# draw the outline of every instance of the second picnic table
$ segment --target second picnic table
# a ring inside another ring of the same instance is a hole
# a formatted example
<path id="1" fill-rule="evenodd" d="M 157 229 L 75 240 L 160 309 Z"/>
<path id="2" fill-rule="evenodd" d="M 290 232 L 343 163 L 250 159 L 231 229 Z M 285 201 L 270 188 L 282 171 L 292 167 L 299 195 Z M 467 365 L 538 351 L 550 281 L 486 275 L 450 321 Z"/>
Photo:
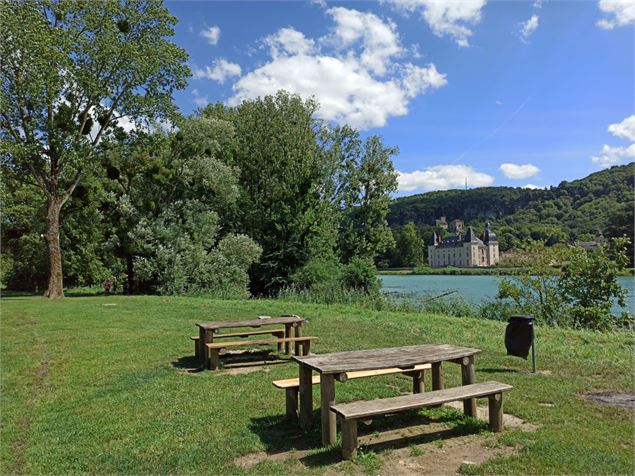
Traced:
<path id="1" fill-rule="evenodd" d="M 345 381 L 347 372 L 374 370 L 396 367 L 406 370 L 420 364 L 432 364 L 432 390 L 443 390 L 443 362 L 453 362 L 461 365 L 463 385 L 475 383 L 474 357 L 481 349 L 454 346 L 446 344 L 427 344 L 422 345 L 375 349 L 293 357 L 299 363 L 299 394 L 300 398 L 299 413 L 300 426 L 305 430 L 312 427 L 312 372 L 316 371 L 320 374 L 321 400 L 321 421 L 322 443 L 326 446 L 336 442 L 336 414 L 330 411 L 330 406 L 335 400 L 335 379 Z M 476 399 L 469 399 L 463 402 L 465 414 L 476 417 Z"/>
<path id="2" fill-rule="evenodd" d="M 292 330 L 294 330 L 295 337 L 302 337 L 302 325 L 306 320 L 296 315 L 287 315 L 289 316 L 273 317 L 264 316 L 256 319 L 243 320 L 239 321 L 220 321 L 195 323 L 199 328 L 199 333 L 198 346 L 199 350 L 198 354 L 203 362 L 205 368 L 207 367 L 205 347 L 206 343 L 213 343 L 215 334 L 218 334 L 219 330 L 223 329 L 246 328 L 259 328 L 264 326 L 285 325 L 285 338 L 291 337 Z M 292 352 L 288 341 L 285 345 L 285 351 L 288 355 Z"/>

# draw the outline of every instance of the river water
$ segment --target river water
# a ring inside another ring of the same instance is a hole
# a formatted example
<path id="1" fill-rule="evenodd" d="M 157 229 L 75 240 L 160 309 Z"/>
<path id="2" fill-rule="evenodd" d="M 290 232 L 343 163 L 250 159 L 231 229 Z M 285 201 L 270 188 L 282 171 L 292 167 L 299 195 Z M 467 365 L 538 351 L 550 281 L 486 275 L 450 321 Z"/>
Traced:
<path id="1" fill-rule="evenodd" d="M 484 275 L 381 275 L 382 291 L 386 293 L 411 296 L 417 298 L 426 296 L 430 297 L 439 295 L 449 291 L 456 290 L 458 295 L 475 304 L 479 304 L 483 300 L 495 297 L 498 291 L 498 284 L 503 277 Z M 626 309 L 630 313 L 635 313 L 635 277 L 618 277 L 618 282 L 628 292 Z M 613 309 L 614 314 L 626 310 L 615 305 Z"/>

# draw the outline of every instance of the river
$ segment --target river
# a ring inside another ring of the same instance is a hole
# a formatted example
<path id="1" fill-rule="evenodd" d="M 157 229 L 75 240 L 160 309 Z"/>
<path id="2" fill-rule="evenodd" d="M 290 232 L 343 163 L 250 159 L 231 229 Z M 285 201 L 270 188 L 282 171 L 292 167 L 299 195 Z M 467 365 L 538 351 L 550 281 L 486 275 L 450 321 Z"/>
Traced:
<path id="1" fill-rule="evenodd" d="M 478 275 L 381 275 L 382 287 L 383 292 L 392 294 L 409 295 L 416 298 L 426 296 L 436 296 L 446 292 L 456 290 L 458 295 L 475 304 L 479 304 L 483 300 L 496 297 L 498 289 L 498 284 L 502 278 L 498 276 Z M 619 284 L 627 290 L 628 295 L 626 300 L 628 312 L 635 313 L 635 277 L 618 277 Z M 624 309 L 616 305 L 612 308 L 614 313 L 621 313 Z"/>

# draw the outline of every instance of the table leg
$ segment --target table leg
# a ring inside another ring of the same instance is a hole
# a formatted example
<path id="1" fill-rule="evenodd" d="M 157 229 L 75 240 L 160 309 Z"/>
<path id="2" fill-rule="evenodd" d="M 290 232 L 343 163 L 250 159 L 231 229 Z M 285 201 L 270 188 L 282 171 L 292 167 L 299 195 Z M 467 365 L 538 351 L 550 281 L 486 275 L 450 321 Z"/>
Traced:
<path id="1" fill-rule="evenodd" d="M 444 387 L 444 375 L 442 362 L 435 362 L 431 364 L 432 370 L 432 390 L 442 390 Z"/>
<path id="2" fill-rule="evenodd" d="M 333 374 L 321 374 L 320 380 L 321 396 L 321 423 L 322 443 L 325 447 L 335 443 L 336 439 L 336 414 L 330 410 L 330 406 L 335 400 L 335 382 Z"/>
<path id="3" fill-rule="evenodd" d="M 461 362 L 462 384 L 467 385 L 475 383 L 475 377 L 474 356 L 464 357 Z M 464 413 L 465 415 L 476 418 L 477 414 L 476 403 L 476 399 L 472 398 L 463 401 Z"/>
<path id="4" fill-rule="evenodd" d="M 301 324 L 298 324 L 295 328 L 295 337 L 298 338 L 302 336 L 302 331 Z M 301 349 L 301 345 L 299 342 L 295 342 L 295 350 L 294 348 L 295 355 L 302 355 Z"/>
<path id="5" fill-rule="evenodd" d="M 285 338 L 290 338 L 291 336 L 291 328 L 292 328 L 291 324 L 285 324 Z M 291 353 L 291 347 L 289 342 L 285 342 L 285 353 L 288 355 L 292 354 Z"/>
<path id="6" fill-rule="evenodd" d="M 498 432 L 502 431 L 503 427 L 503 420 L 502 397 L 502 393 L 498 393 L 489 397 L 489 425 L 492 432 Z"/>
<path id="7" fill-rule="evenodd" d="M 200 328 L 199 335 L 199 353 L 200 361 L 204 369 L 209 368 L 209 354 L 205 345 L 207 343 L 213 343 L 214 337 L 214 330 Z"/>
<path id="8" fill-rule="evenodd" d="M 415 371 L 412 373 L 413 385 L 413 393 L 424 393 L 424 374 L 423 370 L 419 370 L 421 371 Z"/>
<path id="9" fill-rule="evenodd" d="M 299 394 L 300 398 L 299 417 L 300 427 L 304 430 L 309 430 L 312 426 L 313 407 L 312 396 L 312 369 L 305 365 L 299 362 Z"/>
<path id="10" fill-rule="evenodd" d="M 196 344 L 197 344 L 197 350 L 196 354 L 200 361 L 204 368 L 205 366 L 204 347 L 205 335 L 205 331 L 204 329 L 199 327 L 199 338 Z"/>

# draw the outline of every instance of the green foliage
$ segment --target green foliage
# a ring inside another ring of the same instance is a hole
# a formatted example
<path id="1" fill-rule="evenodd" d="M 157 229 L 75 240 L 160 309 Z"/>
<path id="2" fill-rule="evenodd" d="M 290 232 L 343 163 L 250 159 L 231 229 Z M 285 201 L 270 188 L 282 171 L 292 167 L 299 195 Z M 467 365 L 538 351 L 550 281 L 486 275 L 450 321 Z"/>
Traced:
<path id="1" fill-rule="evenodd" d="M 48 211 L 44 236 L 49 246 L 50 262 L 50 297 L 62 297 L 62 266 L 59 248 L 60 236 L 59 227 L 61 210 L 84 177 L 90 174 L 97 164 L 95 159 L 102 139 L 118 130 L 117 120 L 124 117 L 136 124 L 170 116 L 175 110 L 172 100 L 172 91 L 186 87 L 185 79 L 189 74 L 186 52 L 170 41 L 176 21 L 159 0 L 94 2 L 51 0 L 47 1 L 7 2 L 0 11 L 0 55 L 2 59 L 0 101 L 0 155 L 3 168 L 11 170 L 21 182 L 39 187 L 47 199 Z M 88 270 L 71 269 L 70 273 L 99 274 L 95 251 L 87 241 L 96 237 L 93 232 L 82 238 L 73 232 L 70 239 L 85 239 L 81 255 L 72 259 L 73 264 L 87 258 L 92 266 Z"/>
<path id="2" fill-rule="evenodd" d="M 371 294 L 379 292 L 380 285 L 377 278 L 374 264 L 371 258 L 366 258 L 354 257 L 343 269 L 342 284 L 347 288 L 360 290 L 366 293 Z"/>
<path id="3" fill-rule="evenodd" d="M 292 276 L 292 281 L 295 287 L 300 290 L 310 289 L 316 292 L 320 292 L 341 286 L 342 271 L 340 263 L 334 260 L 330 260 L 317 258 L 313 258 L 295 273 Z"/>
<path id="4" fill-rule="evenodd" d="M 534 315 L 538 322 L 543 322 L 549 325 L 561 325 L 568 326 L 570 317 L 567 312 L 563 312 L 559 276 L 561 271 L 559 267 L 565 262 L 570 252 L 567 248 L 559 247 L 545 248 L 543 242 L 535 242 L 530 247 L 531 258 L 527 260 L 527 266 L 519 275 L 509 278 L 504 278 L 499 285 L 498 299 L 509 299 L 515 303 L 517 307 L 529 314 Z"/>
<path id="5" fill-rule="evenodd" d="M 311 239 L 312 229 L 319 218 L 314 216 L 314 212 L 319 209 L 319 196 L 317 187 L 320 177 L 320 164 L 318 159 L 316 138 L 317 124 L 312 116 L 318 105 L 312 100 L 303 101 L 300 97 L 281 92 L 275 95 L 244 102 L 235 108 L 225 110 L 212 106 L 201 111 L 203 118 L 226 119 L 232 123 L 236 133 L 236 147 L 224 159 L 228 165 L 236 166 L 239 174 L 240 192 L 237 203 L 239 211 L 232 218 L 231 229 L 248 235 L 263 247 L 262 260 L 252 268 L 252 289 L 257 294 L 274 292 L 290 282 L 290 276 L 307 261 L 306 243 Z"/>
<path id="6" fill-rule="evenodd" d="M 139 249 L 135 264 L 139 281 L 154 291 L 163 294 L 177 294 L 206 292 L 236 298 L 249 296 L 247 270 L 260 256 L 261 248 L 249 238 L 243 235 L 229 234 L 217 242 L 219 228 L 218 217 L 214 212 L 206 210 L 203 204 L 195 200 L 174 202 L 164 209 L 156 220 L 150 222 L 142 221 L 134 231 L 134 239 Z"/>
<path id="7" fill-rule="evenodd" d="M 577 248 L 570 256 L 563 269 L 559 282 L 562 289 L 562 294 L 570 307 L 569 311 L 571 315 L 572 325 L 577 328 L 606 329 L 613 328 L 616 324 L 616 318 L 610 313 L 614 299 L 621 307 L 625 306 L 626 290 L 619 285 L 616 279 L 620 270 L 629 262 L 625 251 L 630 241 L 626 238 L 618 238 L 611 241 L 610 246 L 601 246 L 594 250 L 588 252 Z"/>
<path id="8" fill-rule="evenodd" d="M 216 158 L 224 147 L 233 143 L 234 133 L 233 126 L 225 121 L 201 117 L 193 117 L 180 120 L 178 132 L 149 134 L 141 133 L 122 137 L 105 145 L 104 170 L 117 170 L 106 183 L 111 196 L 105 205 L 109 208 L 111 233 L 109 243 L 116 255 L 126 261 L 128 281 L 141 289 L 167 294 L 207 292 L 225 296 L 246 296 L 248 280 L 247 270 L 260 257 L 261 249 L 254 241 L 242 234 L 221 233 L 223 226 L 221 215 L 231 212 L 238 197 L 237 171 Z"/>
<path id="9" fill-rule="evenodd" d="M 603 330 L 632 325 L 632 317 L 625 314 L 619 318 L 613 316 L 611 310 L 615 299 L 620 306 L 625 307 L 626 291 L 617 283 L 617 277 L 628 261 L 626 249 L 630 241 L 626 238 L 612 239 L 609 245 L 598 247 L 591 252 L 578 247 L 557 247 L 545 248 L 541 242 L 533 243 L 527 267 L 515 277 L 503 279 L 499 286 L 498 299 L 513 301 L 515 310 L 534 315 L 539 322 L 559 326 Z"/>
<path id="10" fill-rule="evenodd" d="M 399 229 L 392 232 L 395 238 L 395 245 L 393 249 L 389 251 L 389 261 L 392 266 L 407 267 L 418 267 L 424 264 L 424 259 L 425 243 L 418 230 L 412 221 Z"/>
<path id="11" fill-rule="evenodd" d="M 355 256 L 359 256 L 372 259 L 377 255 L 393 245 L 393 237 L 386 219 L 391 201 L 389 194 L 397 190 L 397 176 L 390 158 L 400 153 L 398 148 L 384 146 L 379 136 L 370 136 L 364 142 L 357 157 L 346 157 L 344 164 L 342 181 L 340 187 L 343 202 L 347 209 L 340 232 L 340 250 L 345 262 Z"/>
<path id="12" fill-rule="evenodd" d="M 320 285 L 320 293 L 339 285 L 349 286 L 349 282 L 367 289 L 376 288 L 368 277 L 345 279 L 348 263 L 354 259 L 371 260 L 391 243 L 392 238 L 385 219 L 390 201 L 389 194 L 396 189 L 396 177 L 390 158 L 398 150 L 383 145 L 379 137 L 373 136 L 362 142 L 358 132 L 348 127 L 330 128 L 313 117 L 317 107 L 316 102 L 280 91 L 276 95 L 243 102 L 234 109 L 212 104 L 199 112 L 203 117 L 229 121 L 234 127 L 236 134 L 235 147 L 224 148 L 223 162 L 237 168 L 240 192 L 235 213 L 227 217 L 230 230 L 247 234 L 263 247 L 262 259 L 251 270 L 251 288 L 254 294 L 274 295 L 292 286 L 302 290 Z M 325 283 L 317 284 L 323 276 Z"/>

